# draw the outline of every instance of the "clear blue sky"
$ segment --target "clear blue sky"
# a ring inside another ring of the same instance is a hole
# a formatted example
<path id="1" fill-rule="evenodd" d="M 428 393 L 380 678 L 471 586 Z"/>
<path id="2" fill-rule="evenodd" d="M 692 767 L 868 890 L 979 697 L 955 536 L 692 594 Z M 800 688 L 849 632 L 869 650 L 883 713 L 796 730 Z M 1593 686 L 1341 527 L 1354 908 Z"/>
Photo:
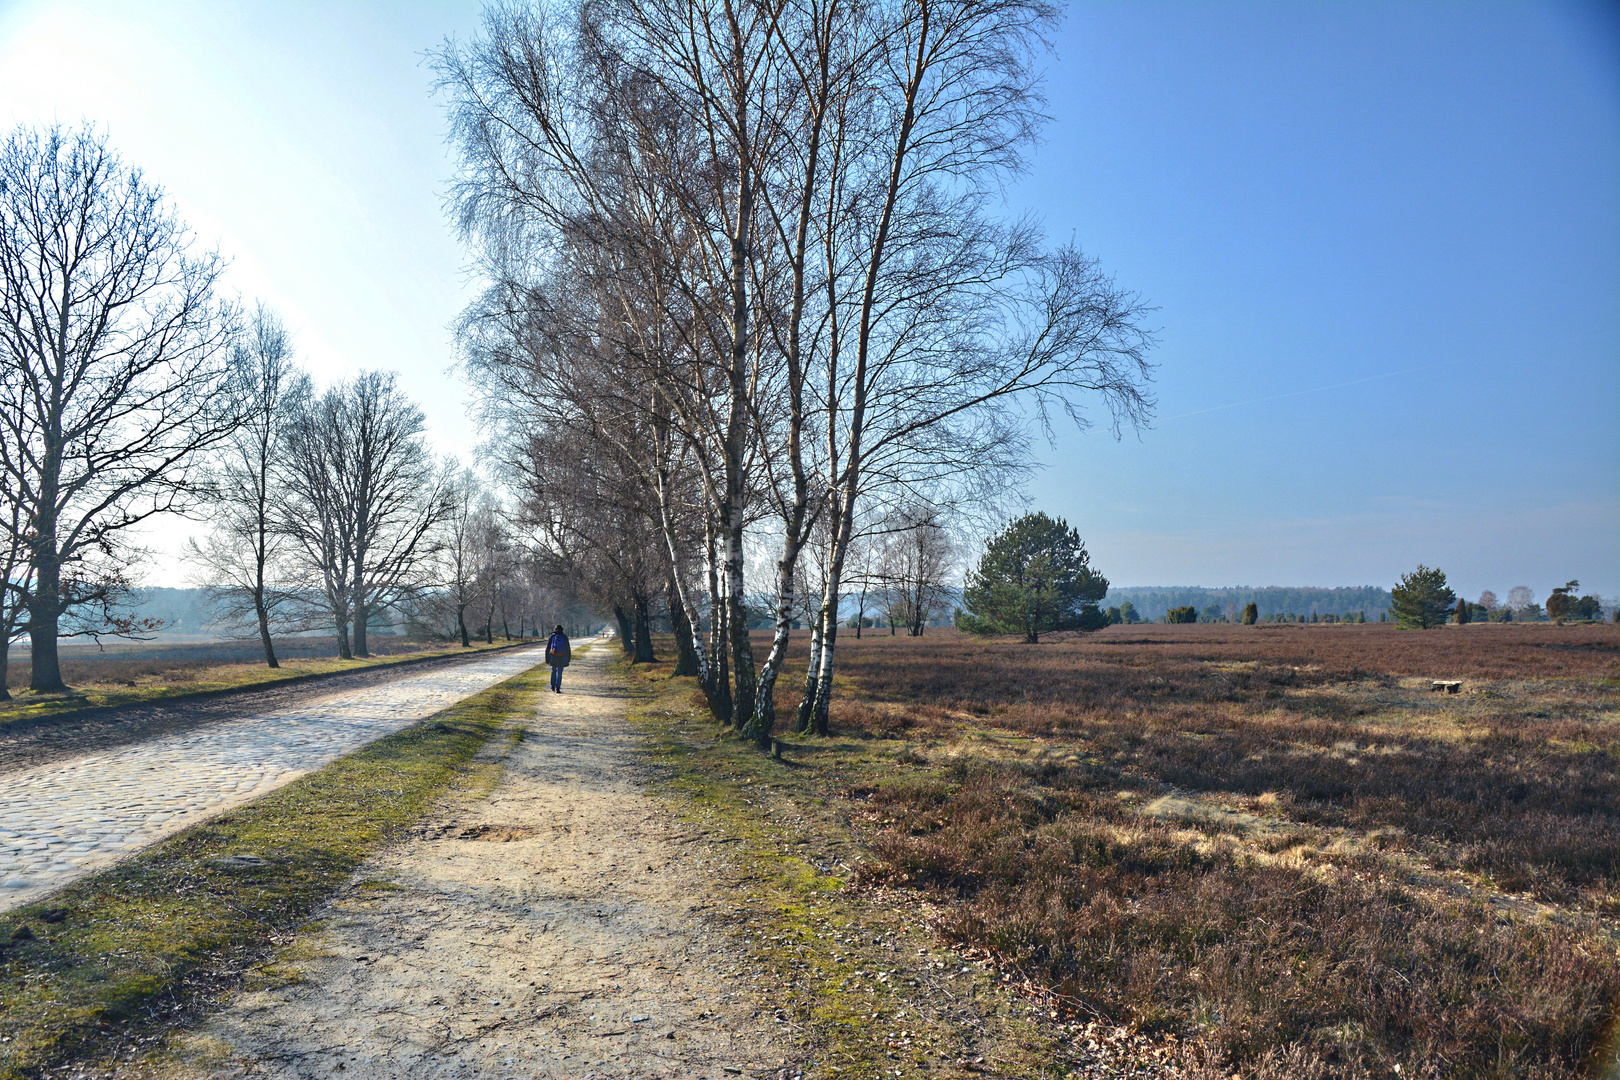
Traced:
<path id="1" fill-rule="evenodd" d="M 1008 193 L 1013 209 L 1037 211 L 1057 240 L 1072 237 L 1158 306 L 1160 420 L 1117 444 L 1101 433 L 1060 437 L 1031 493 L 1037 506 L 1070 518 L 1111 580 L 1125 584 L 1387 584 L 1419 562 L 1442 566 L 1465 593 L 1528 584 L 1541 596 L 1571 576 L 1610 595 L 1620 591 L 1620 11 L 1615 4 L 1113 3 L 1071 5 L 1049 66 L 1050 128 L 1028 176 Z M 439 447 L 462 452 L 476 438 L 453 378 L 448 324 L 469 293 L 438 199 L 451 169 L 421 52 L 477 25 L 475 3 L 0 2 L 0 123 L 96 120 L 128 157 L 171 191 L 196 231 L 233 258 L 232 287 L 283 310 L 317 373 L 396 367 L 426 409 Z M 173 560 L 159 559 L 152 579 L 175 582 Z M 193 525 L 153 537 L 163 549 Z"/>

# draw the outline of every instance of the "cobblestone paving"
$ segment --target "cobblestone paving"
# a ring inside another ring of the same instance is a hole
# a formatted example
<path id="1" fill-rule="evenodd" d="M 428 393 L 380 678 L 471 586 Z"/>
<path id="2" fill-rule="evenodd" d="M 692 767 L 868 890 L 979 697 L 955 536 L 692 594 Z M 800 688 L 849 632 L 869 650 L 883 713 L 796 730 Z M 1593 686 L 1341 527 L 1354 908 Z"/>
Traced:
<path id="1" fill-rule="evenodd" d="M 537 664 L 542 656 L 538 647 L 402 678 L 394 682 L 324 697 L 301 705 L 233 719 L 177 735 L 29 769 L 0 773 L 0 911 L 24 904 L 219 811 L 261 795 L 370 742 L 390 734 Z"/>

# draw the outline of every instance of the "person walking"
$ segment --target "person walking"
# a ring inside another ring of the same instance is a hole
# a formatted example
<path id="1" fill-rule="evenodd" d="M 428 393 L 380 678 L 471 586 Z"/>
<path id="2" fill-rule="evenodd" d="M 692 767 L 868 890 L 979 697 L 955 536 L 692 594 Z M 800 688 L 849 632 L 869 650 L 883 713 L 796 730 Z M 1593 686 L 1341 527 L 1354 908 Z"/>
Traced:
<path id="1" fill-rule="evenodd" d="M 551 668 L 550 688 L 554 692 L 561 693 L 562 671 L 570 663 L 571 657 L 570 643 L 561 625 L 557 625 L 546 646 L 545 655 L 546 662 Z"/>

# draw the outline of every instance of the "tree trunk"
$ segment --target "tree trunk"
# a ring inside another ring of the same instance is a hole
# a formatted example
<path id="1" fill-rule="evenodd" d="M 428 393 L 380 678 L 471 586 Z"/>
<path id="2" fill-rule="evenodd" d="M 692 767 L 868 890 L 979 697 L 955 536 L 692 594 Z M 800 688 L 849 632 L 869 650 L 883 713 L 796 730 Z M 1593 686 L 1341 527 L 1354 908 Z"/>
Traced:
<path id="1" fill-rule="evenodd" d="M 268 614 L 263 598 L 262 588 L 255 597 L 255 604 L 261 641 L 265 655 L 267 666 L 273 670 L 281 667 L 274 651 L 273 640 L 269 629 Z"/>
<path id="2" fill-rule="evenodd" d="M 346 660 L 352 659 L 353 655 L 350 648 L 349 633 L 349 628 L 347 620 L 339 620 L 336 624 L 336 640 L 339 658 Z"/>
<path id="3" fill-rule="evenodd" d="M 9 669 L 9 649 L 11 642 L 9 636 L 0 638 L 0 701 L 12 700 L 8 685 Z"/>
<path id="4" fill-rule="evenodd" d="M 669 472 L 661 467 L 657 473 L 657 492 L 660 515 L 660 525 L 670 556 L 670 572 L 666 585 L 672 615 L 671 619 L 677 640 L 678 658 L 676 675 L 695 675 L 701 688 L 713 709 L 713 680 L 709 661 L 713 654 L 698 637 L 700 631 L 699 612 L 687 593 L 682 573 L 681 548 L 669 506 L 668 492 Z"/>
<path id="5" fill-rule="evenodd" d="M 649 611 L 649 598 L 637 594 L 633 599 L 633 605 L 635 640 L 633 663 L 655 663 L 656 659 L 651 639 Z"/>
<path id="6" fill-rule="evenodd" d="M 619 604 L 613 604 L 614 615 L 619 626 L 621 647 L 622 651 L 628 656 L 634 656 L 635 651 L 634 634 L 634 628 L 628 615 Z"/>
<path id="7" fill-rule="evenodd" d="M 462 604 L 457 606 L 457 626 L 459 633 L 462 647 L 466 648 L 470 648 L 470 636 L 465 621 L 465 611 L 466 605 Z"/>
<path id="8" fill-rule="evenodd" d="M 830 617 L 824 620 L 825 629 L 819 653 L 815 684 L 815 695 L 811 721 L 811 727 L 815 734 L 825 737 L 830 733 L 830 700 L 837 631 L 837 619 Z M 830 576 L 831 591 L 836 595 L 837 578 L 835 574 Z"/>
<path id="9" fill-rule="evenodd" d="M 821 644 L 824 633 L 824 626 L 830 614 L 825 602 L 813 626 L 810 647 L 809 660 L 806 671 L 805 686 L 795 723 L 795 734 L 805 734 L 811 731 L 813 709 L 817 694 L 817 680 L 820 664 Z"/>
<path id="10" fill-rule="evenodd" d="M 835 661 L 838 624 L 836 613 L 843 566 L 849 543 L 854 531 L 853 489 L 841 493 L 837 504 L 838 516 L 834 524 L 824 600 L 825 606 L 834 614 L 825 620 L 825 631 L 818 664 L 811 726 L 816 734 L 825 737 L 830 733 L 830 700 Z M 853 467 L 848 471 L 854 475 Z"/>
<path id="11" fill-rule="evenodd" d="M 705 563 L 709 594 L 709 627 L 708 631 L 711 685 L 707 690 L 711 711 L 720 723 L 729 723 L 734 713 L 729 678 L 729 652 L 727 645 L 728 606 L 725 599 L 725 581 L 719 571 L 715 555 L 716 537 L 711 521 L 706 527 L 707 541 Z"/>
<path id="12" fill-rule="evenodd" d="M 369 606 L 363 598 L 357 598 L 354 608 L 353 621 L 353 654 L 358 657 L 369 657 L 368 638 L 368 622 Z"/>
<path id="13" fill-rule="evenodd" d="M 698 658 L 693 636 L 693 628 L 688 618 L 673 575 L 666 585 L 666 597 L 669 607 L 671 624 L 676 643 L 677 659 L 673 675 L 678 676 L 697 676 L 700 672 Z"/>
<path id="14" fill-rule="evenodd" d="M 731 505 L 725 538 L 726 552 L 725 567 L 727 583 L 727 616 L 732 668 L 732 722 L 739 730 L 753 717 L 756 686 L 756 673 L 752 655 L 747 619 L 744 568 L 743 534 L 739 463 L 737 502 Z"/>
<path id="15" fill-rule="evenodd" d="M 29 611 L 30 615 L 31 667 L 30 688 L 33 692 L 56 693 L 69 690 L 61 677 L 58 650 L 58 619 L 60 615 L 60 568 L 56 554 L 55 541 L 43 525 L 39 531 L 44 539 L 37 550 L 35 591 Z"/>

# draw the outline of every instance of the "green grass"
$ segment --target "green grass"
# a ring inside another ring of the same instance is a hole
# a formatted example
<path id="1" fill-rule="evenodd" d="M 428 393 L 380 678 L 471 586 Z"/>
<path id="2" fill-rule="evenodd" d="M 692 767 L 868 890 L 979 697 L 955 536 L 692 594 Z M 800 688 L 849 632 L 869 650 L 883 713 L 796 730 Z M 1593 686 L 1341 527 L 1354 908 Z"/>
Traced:
<path id="1" fill-rule="evenodd" d="M 244 806 L 192 827 L 106 872 L 82 880 L 39 903 L 0 915 L 0 1039 L 0 1080 L 34 1078 L 61 1062 L 152 1042 L 182 1017 L 204 1007 L 297 927 L 375 851 L 424 814 L 447 789 L 488 780 L 473 760 L 478 751 L 541 693 L 548 675 L 543 667 L 519 675 Z M 239 855 L 257 855 L 263 866 L 230 870 L 214 860 Z"/>
<path id="2" fill-rule="evenodd" d="M 346 660 L 335 658 L 286 658 L 279 669 L 271 669 L 260 663 L 235 663 L 196 667 L 150 662 L 153 673 L 134 680 L 136 686 L 90 682 L 77 685 L 67 694 L 34 694 L 27 690 L 16 691 L 13 700 L 0 702 L 0 728 L 15 722 L 108 707 L 135 705 L 237 689 L 261 688 L 314 675 L 356 671 L 419 660 L 456 656 L 504 648 L 516 643 L 498 642 L 492 645 L 476 641 L 467 649 L 456 646 Z"/>

